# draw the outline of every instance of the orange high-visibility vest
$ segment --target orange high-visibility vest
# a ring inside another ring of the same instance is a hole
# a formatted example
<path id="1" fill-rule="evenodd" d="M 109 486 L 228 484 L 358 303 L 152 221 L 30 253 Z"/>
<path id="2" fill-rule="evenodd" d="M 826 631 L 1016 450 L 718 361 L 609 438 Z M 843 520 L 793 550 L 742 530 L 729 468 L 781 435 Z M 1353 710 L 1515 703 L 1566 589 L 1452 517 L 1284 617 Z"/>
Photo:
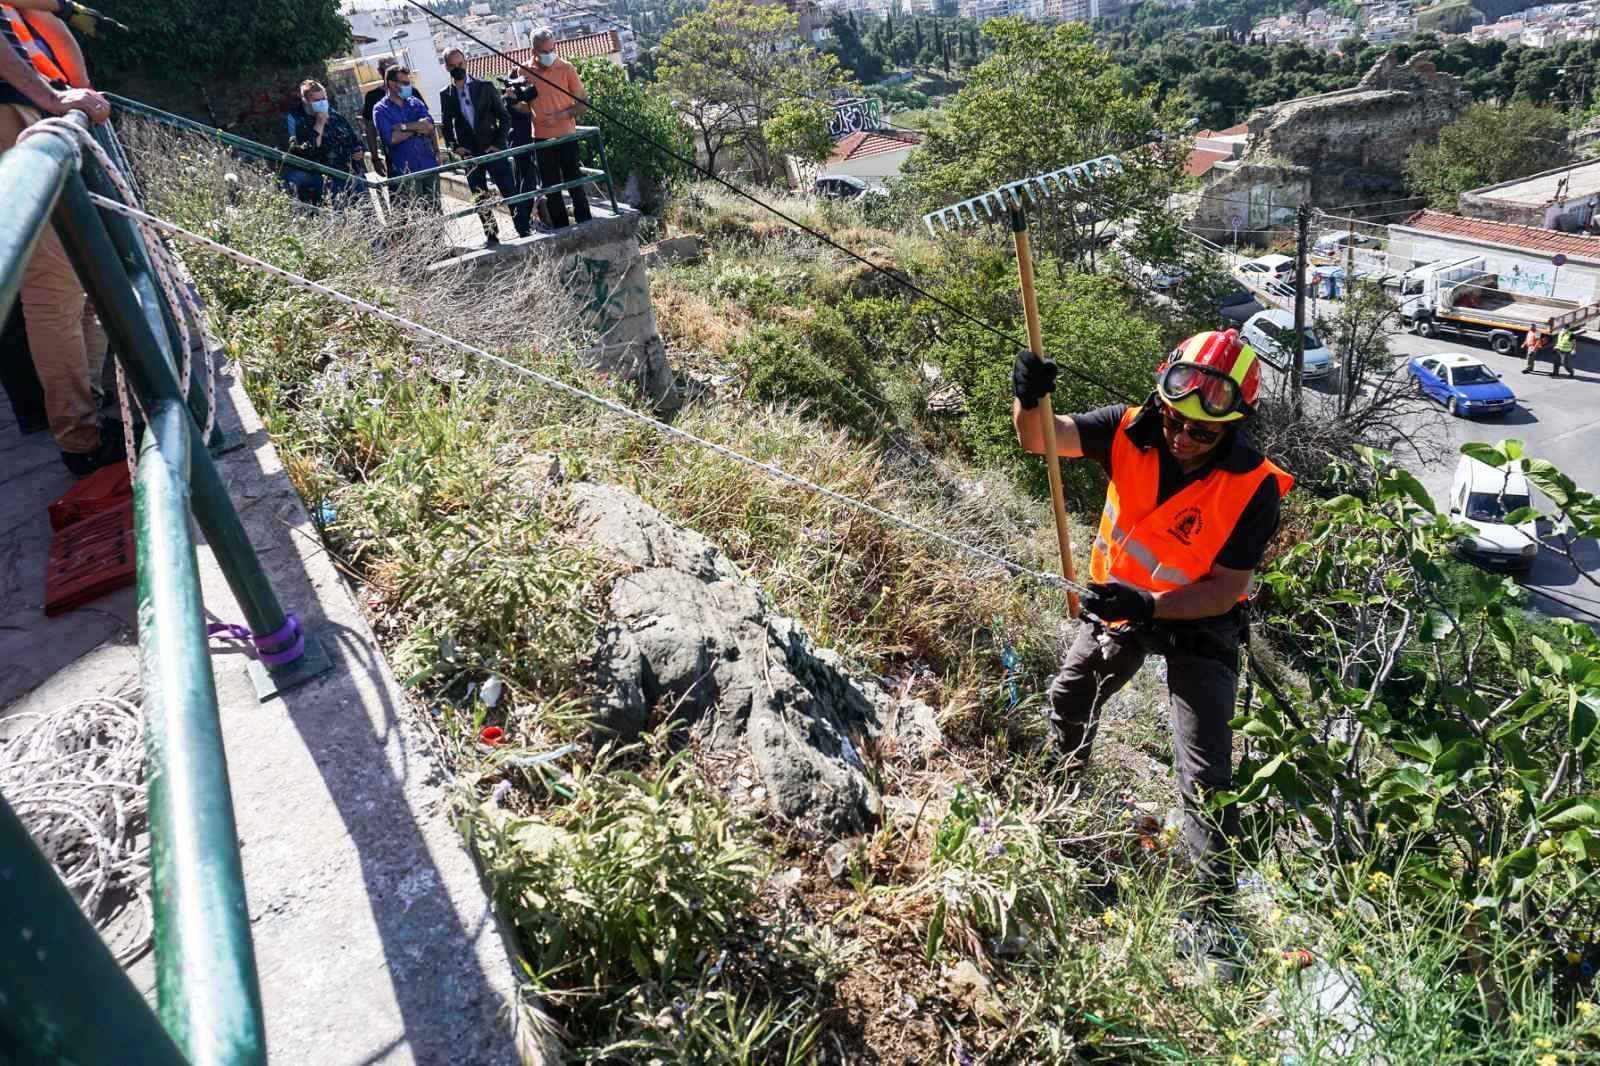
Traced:
<path id="1" fill-rule="evenodd" d="M 1161 459 L 1157 448 L 1141 449 L 1128 438 L 1126 431 L 1141 410 L 1131 406 L 1114 434 L 1111 457 L 1111 480 L 1091 557 L 1090 574 L 1095 583 L 1117 579 L 1151 592 L 1163 592 L 1193 583 L 1207 576 L 1243 512 L 1266 477 L 1276 477 L 1281 495 L 1286 495 L 1294 483 L 1292 476 L 1266 459 L 1249 473 L 1231 473 L 1216 468 L 1157 506 Z"/>
<path id="2" fill-rule="evenodd" d="M 0 4 L 0 14 L 6 21 L 11 34 L 15 39 L 23 54 L 46 81 L 56 83 L 67 83 L 69 79 L 45 43 L 35 36 L 27 22 L 17 10 L 10 5 Z"/>

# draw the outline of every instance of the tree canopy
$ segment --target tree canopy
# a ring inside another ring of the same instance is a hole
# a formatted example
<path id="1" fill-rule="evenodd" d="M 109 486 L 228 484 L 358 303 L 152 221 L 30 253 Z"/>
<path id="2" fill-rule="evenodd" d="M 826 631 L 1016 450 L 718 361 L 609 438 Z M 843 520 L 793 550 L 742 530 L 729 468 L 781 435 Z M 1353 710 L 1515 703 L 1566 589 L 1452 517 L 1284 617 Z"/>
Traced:
<path id="1" fill-rule="evenodd" d="M 598 106 L 584 118 L 601 129 L 611 170 L 619 182 L 625 182 L 630 175 L 638 176 L 639 182 L 659 185 L 689 170 L 650 144 L 650 140 L 666 144 L 683 157 L 693 159 L 692 137 L 688 127 L 666 99 L 653 93 L 640 83 L 629 81 L 620 67 L 602 58 L 579 59 L 576 64 L 590 99 Z"/>
<path id="2" fill-rule="evenodd" d="M 1482 103 L 1470 106 L 1459 119 L 1444 128 L 1435 142 L 1418 144 L 1408 156 L 1404 167 L 1411 184 L 1437 209 L 1455 211 L 1460 192 L 1552 169 L 1570 161 L 1566 120 L 1560 111 L 1517 100 L 1504 108 Z"/>
<path id="3" fill-rule="evenodd" d="M 791 149 L 805 155 L 816 147 L 818 124 L 825 130 L 828 100 L 854 88 L 832 55 L 820 54 L 800 39 L 798 17 L 782 6 L 756 3 L 749 0 L 716 0 L 706 8 L 686 15 L 661 41 L 656 79 L 700 138 L 711 169 L 715 169 L 718 155 L 729 145 L 739 145 L 758 180 L 771 180 L 781 171 L 776 156 Z"/>
<path id="4" fill-rule="evenodd" d="M 119 78 L 165 70 L 175 79 L 234 79 L 243 71 L 314 64 L 344 51 L 350 44 L 350 26 L 340 13 L 340 0 L 252 0 L 246 3 L 218 3 L 213 0 L 99 0 L 97 7 L 130 27 L 130 34 L 108 33 L 83 42 L 86 58 L 99 83 L 114 85 Z"/>

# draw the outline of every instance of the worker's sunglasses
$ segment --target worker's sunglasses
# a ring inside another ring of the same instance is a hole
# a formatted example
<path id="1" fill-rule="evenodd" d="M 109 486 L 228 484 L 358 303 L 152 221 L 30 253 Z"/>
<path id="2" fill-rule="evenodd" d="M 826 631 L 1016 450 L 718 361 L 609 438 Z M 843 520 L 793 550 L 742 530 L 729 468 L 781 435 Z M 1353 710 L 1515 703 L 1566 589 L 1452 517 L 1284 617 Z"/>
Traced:
<path id="1" fill-rule="evenodd" d="M 1170 404 L 1196 394 L 1203 410 L 1208 414 L 1221 418 L 1244 408 L 1238 383 L 1229 375 L 1212 367 L 1192 362 L 1171 361 L 1162 371 L 1158 384 L 1161 397 Z"/>
<path id="2" fill-rule="evenodd" d="M 1175 435 L 1181 431 L 1195 443 L 1204 445 L 1216 442 L 1222 436 L 1223 430 L 1207 426 L 1184 418 L 1163 407 L 1161 411 L 1161 415 L 1166 431 Z"/>

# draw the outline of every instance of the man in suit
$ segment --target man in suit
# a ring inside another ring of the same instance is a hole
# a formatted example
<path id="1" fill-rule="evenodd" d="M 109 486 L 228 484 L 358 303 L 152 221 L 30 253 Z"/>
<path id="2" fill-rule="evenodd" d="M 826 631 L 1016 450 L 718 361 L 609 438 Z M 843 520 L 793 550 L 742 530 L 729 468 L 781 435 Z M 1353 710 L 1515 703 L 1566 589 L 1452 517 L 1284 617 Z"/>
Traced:
<path id="1" fill-rule="evenodd" d="M 453 49 L 443 58 L 453 83 L 441 94 L 441 110 L 445 143 L 458 158 L 469 158 L 505 149 L 510 118 L 500 93 L 492 83 L 469 77 L 465 67 L 465 57 L 459 49 Z M 499 244 L 498 225 L 493 209 L 483 202 L 489 199 L 488 184 L 491 177 L 502 198 L 514 195 L 517 188 L 510 162 L 504 158 L 469 168 L 466 180 L 479 206 L 478 213 L 484 228 L 487 245 Z M 528 232 L 519 225 L 518 236 L 528 236 Z"/>

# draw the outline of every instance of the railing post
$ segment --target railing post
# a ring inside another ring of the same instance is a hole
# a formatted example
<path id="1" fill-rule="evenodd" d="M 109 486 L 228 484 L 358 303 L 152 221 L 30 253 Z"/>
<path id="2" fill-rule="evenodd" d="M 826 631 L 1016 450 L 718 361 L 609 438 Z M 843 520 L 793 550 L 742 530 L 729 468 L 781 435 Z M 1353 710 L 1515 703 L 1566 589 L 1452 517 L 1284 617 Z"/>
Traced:
<path id="1" fill-rule="evenodd" d="M 134 286 L 150 300 L 158 299 L 152 283 L 141 267 L 119 258 L 105 223 L 129 223 L 128 218 L 108 211 L 103 215 L 93 206 L 81 177 L 70 175 L 55 212 L 55 225 L 112 341 L 133 389 L 148 411 L 169 399 L 183 404 L 160 316 L 141 306 Z M 253 634 L 263 637 L 284 632 L 288 621 L 208 452 L 203 447 L 190 450 L 188 476 L 192 489 L 195 515 Z M 308 634 L 303 655 L 291 662 L 268 669 L 253 661 L 251 669 L 258 695 L 263 699 L 328 669 L 332 663 Z"/>
<path id="2" fill-rule="evenodd" d="M 608 196 L 613 215 L 618 214 L 614 180 L 614 176 L 609 165 L 608 158 L 605 147 L 603 134 L 596 127 L 595 132 L 595 138 L 598 144 L 602 167 L 606 175 L 606 181 L 608 189 Z"/>
<path id="3" fill-rule="evenodd" d="M 0 967 L 0 1061 L 23 1063 L 125 1063 L 131 1066 L 186 1066 L 182 1054 L 87 918 L 9 804 L 0 795 L 0 957 L 6 961 Z"/>
<path id="4" fill-rule="evenodd" d="M 172 397 L 154 406 L 138 467 L 135 497 L 140 653 L 146 727 L 147 773 L 158 997 L 163 1023 L 194 1064 L 245 1066 L 266 1063 L 261 1004 L 231 796 L 205 626 L 185 473 L 191 454 L 205 454 L 191 442 L 192 421 L 182 402 Z"/>

